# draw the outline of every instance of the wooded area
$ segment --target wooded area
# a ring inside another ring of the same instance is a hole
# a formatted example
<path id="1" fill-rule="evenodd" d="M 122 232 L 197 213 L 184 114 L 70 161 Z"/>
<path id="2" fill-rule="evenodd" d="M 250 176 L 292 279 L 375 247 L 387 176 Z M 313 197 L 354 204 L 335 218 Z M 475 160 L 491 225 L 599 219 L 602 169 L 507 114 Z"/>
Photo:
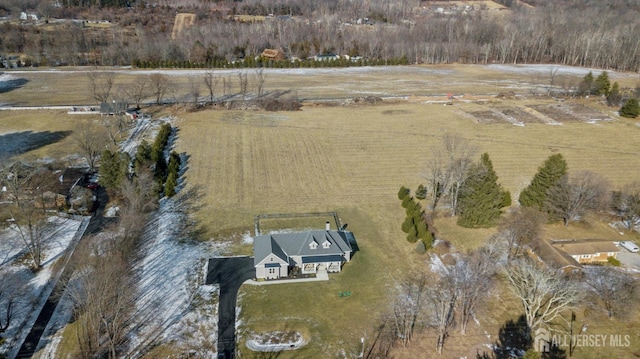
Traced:
<path id="1" fill-rule="evenodd" d="M 116 65 L 147 64 L 151 67 L 207 67 L 228 66 L 227 61 L 257 58 L 265 48 L 281 49 L 290 58 L 304 58 L 325 54 L 347 55 L 369 60 L 404 60 L 410 63 L 548 63 L 632 71 L 640 70 L 640 26 L 636 20 L 640 15 L 640 4 L 636 1 L 601 2 L 588 0 L 533 2 L 534 6 L 508 1 L 500 2 L 509 6 L 502 11 L 477 9 L 467 10 L 452 8 L 441 11 L 429 2 L 419 2 L 414 0 L 357 2 L 339 0 L 328 2 L 277 0 L 262 2 L 251 0 L 234 3 L 201 1 L 177 8 L 167 6 L 146 6 L 142 1 L 130 2 L 131 8 L 122 1 L 113 2 L 126 7 L 112 8 L 104 1 L 63 1 L 60 7 L 51 7 L 48 1 L 26 1 L 0 0 L 0 14 L 16 20 L 21 11 L 32 11 L 41 15 L 35 27 L 33 21 L 5 21 L 0 27 L 0 56 L 22 55 L 21 65 Z M 182 29 L 174 40 L 171 35 L 176 11 L 195 13 L 197 18 L 194 26 Z M 262 15 L 250 21 L 235 21 L 233 15 Z M 100 27 L 90 26 L 90 22 L 103 21 L 105 26 Z M 67 19 L 60 23 L 52 19 Z M 247 66 L 262 66 L 259 62 Z"/>

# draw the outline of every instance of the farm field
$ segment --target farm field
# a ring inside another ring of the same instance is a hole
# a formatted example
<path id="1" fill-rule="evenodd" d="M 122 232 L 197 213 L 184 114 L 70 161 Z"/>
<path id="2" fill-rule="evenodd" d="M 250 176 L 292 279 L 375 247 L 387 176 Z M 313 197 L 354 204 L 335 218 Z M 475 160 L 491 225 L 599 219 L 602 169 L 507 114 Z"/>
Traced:
<path id="1" fill-rule="evenodd" d="M 307 102 L 301 111 L 281 112 L 210 110 L 191 112 L 179 105 L 163 108 L 144 108 L 158 114 L 171 113 L 178 128 L 176 150 L 187 154 L 186 187 L 198 191 L 201 205 L 195 214 L 211 241 L 235 241 L 230 254 L 251 254 L 251 246 L 241 239 L 252 235 L 254 214 L 336 211 L 354 234 L 361 249 L 341 272 L 325 283 L 259 287 L 243 286 L 240 296 L 239 350 L 245 358 L 255 355 L 243 345 L 251 334 L 278 331 L 299 331 L 309 342 L 300 350 L 281 353 L 278 357 L 308 357 L 358 355 L 362 335 L 369 340 L 399 279 L 413 269 L 428 265 L 429 257 L 417 254 L 399 229 L 405 215 L 396 194 L 401 185 L 414 189 L 425 181 L 426 162 L 445 134 L 456 134 L 470 140 L 481 152 L 488 152 L 500 181 L 515 200 L 549 154 L 562 153 L 571 171 L 591 170 L 604 175 L 615 189 L 640 179 L 640 150 L 636 144 L 640 128 L 636 120 L 621 119 L 598 98 L 561 101 L 531 94 L 542 93 L 549 82 L 549 66 L 479 66 L 446 65 L 367 68 L 267 70 L 266 90 L 291 89 Z M 88 78 L 83 69 L 72 69 L 65 71 L 7 72 L 11 76 L 29 79 L 23 86 L 0 94 L 0 104 L 32 106 L 90 104 L 92 100 L 87 90 Z M 78 115 L 41 110 L 31 111 L 0 111 L 0 135 L 20 131 L 72 131 Z M 482 308 L 488 318 L 472 337 L 481 338 L 486 330 L 494 340 L 463 339 L 455 355 L 472 357 L 478 348 L 495 340 L 500 326 L 520 308 L 504 287 L 499 307 Z M 434 221 L 440 238 L 450 241 L 457 250 L 464 251 L 480 246 L 496 229 L 469 230 L 456 226 L 455 219 L 439 217 Z M 116 82 L 126 83 L 157 71 L 168 75 L 173 83 L 171 96 L 178 98 L 187 94 L 190 78 L 198 78 L 205 70 L 163 70 L 151 71 L 117 69 Z M 605 224 L 592 226 L 548 227 L 545 235 L 556 237 L 619 237 Z M 37 156 L 74 154 L 69 136 L 37 150 Z M 558 81 L 578 81 L 589 69 L 558 67 Z M 625 87 L 635 87 L 639 80 L 637 74 L 610 73 L 610 78 Z M 385 99 L 373 105 L 355 104 L 347 98 L 375 96 Z M 433 352 L 432 334 L 426 332 L 421 354 Z M 216 74 L 237 80 L 238 70 L 213 70 Z M 343 290 L 354 294 L 346 299 L 337 295 Z M 635 340 L 632 349 L 639 350 L 640 340 Z M 407 348 L 405 358 L 416 354 Z M 455 95 L 453 100 L 446 99 L 448 91 Z"/>
<path id="2" fill-rule="evenodd" d="M 202 190 L 203 209 L 198 216 L 213 238 L 238 238 L 252 229 L 254 215 L 259 213 L 337 211 L 356 236 L 361 252 L 327 283 L 260 287 L 244 286 L 241 292 L 240 352 L 244 355 L 251 355 L 243 345 L 245 339 L 253 333 L 296 330 L 313 339 L 301 350 L 282 353 L 281 357 L 336 355 L 340 349 L 355 351 L 364 332 L 370 333 L 388 304 L 385 294 L 393 290 L 395 281 L 412 268 L 426 265 L 428 257 L 416 254 L 400 230 L 403 212 L 396 194 L 401 184 L 414 189 L 421 183 L 431 147 L 438 146 L 446 133 L 455 133 L 469 139 L 483 152 L 489 152 L 500 182 L 516 197 L 529 182 L 542 162 L 552 153 L 563 153 L 571 171 L 592 170 L 605 176 L 616 189 L 639 178 L 640 158 L 635 139 L 640 128 L 631 121 L 598 121 L 594 123 L 575 114 L 569 120 L 558 118 L 555 125 L 539 121 L 525 121 L 524 126 L 516 126 L 499 118 L 493 123 L 478 121 L 468 113 L 512 109 L 526 113 L 528 106 L 556 107 L 554 99 L 497 100 L 484 104 L 455 102 L 453 106 L 415 102 L 404 102 L 366 106 L 309 106 L 298 112 L 284 113 L 205 111 L 181 115 L 178 150 L 189 153 L 189 170 L 186 174 L 187 183 Z M 438 218 L 435 223 L 441 238 L 451 241 L 457 250 L 467 250 L 479 246 L 494 230 L 465 230 L 457 227 L 452 219 Z M 547 234 L 556 237 L 591 237 L 618 238 L 618 234 L 606 226 L 561 228 L 553 226 Z M 504 311 L 482 328 L 495 336 L 510 314 Z M 455 349 L 461 355 L 473 355 L 479 342 L 467 339 L 462 349 Z M 518 306 L 505 288 L 502 297 L 516 311 Z M 350 290 L 355 295 L 347 299 L 336 296 L 342 290 Z M 239 245 L 238 253 L 250 253 L 246 245 Z M 570 105 L 599 108 L 590 103 Z M 431 345 L 425 342 L 423 349 L 428 352 Z"/>
<path id="3" fill-rule="evenodd" d="M 448 133 L 457 134 L 468 139 L 479 148 L 479 153 L 488 152 L 501 182 L 515 198 L 529 182 L 542 162 L 552 153 L 561 153 L 567 160 L 570 170 L 591 170 L 604 175 L 616 189 L 639 178 L 640 158 L 634 135 L 640 128 L 629 120 L 592 123 L 572 119 L 556 126 L 533 122 L 517 127 L 506 122 L 489 124 L 476 122 L 466 114 L 481 109 L 491 110 L 495 105 L 460 104 L 445 106 L 437 104 L 399 103 L 370 106 L 306 108 L 302 111 L 281 113 L 208 111 L 184 114 L 178 124 L 180 131 L 179 150 L 190 154 L 190 168 L 186 176 L 188 184 L 204 189 L 203 197 L 209 206 L 206 213 L 218 213 L 205 219 L 216 232 L 231 232 L 249 227 L 256 213 L 303 211 L 328 211 L 340 207 L 367 206 L 372 203 L 393 204 L 400 185 L 415 187 L 425 181 L 423 177 L 430 150 L 441 143 L 441 138 Z M 525 103 L 517 101 L 502 101 L 499 107 L 526 108 Z M 551 102 L 538 106 L 552 106 Z"/>
<path id="4" fill-rule="evenodd" d="M 446 100 L 445 94 L 451 93 L 464 99 L 477 95 L 496 95 L 500 93 L 511 93 L 529 96 L 533 93 L 544 94 L 551 83 L 551 74 L 555 71 L 554 85 L 557 89 L 578 83 L 581 77 L 591 71 L 597 75 L 601 70 L 551 65 L 436 65 L 333 68 L 265 69 L 264 91 L 290 89 L 302 99 L 349 98 L 364 96 L 396 97 L 429 96 L 431 100 Z M 255 69 L 165 69 L 149 70 L 125 68 L 70 68 L 5 70 L 3 76 L 14 81 L 19 80 L 20 87 L 10 90 L 2 90 L 3 77 L 0 77 L 0 106 L 9 105 L 15 106 L 98 105 L 90 90 L 88 73 L 115 73 L 113 95 L 119 94 L 128 85 L 149 75 L 158 73 L 167 75 L 171 84 L 165 96 L 166 100 L 183 100 L 188 96 L 192 83 L 200 84 L 201 97 L 208 96 L 202 77 L 209 71 L 231 84 L 227 93 L 239 93 L 238 73 L 246 72 L 249 82 L 249 89 L 253 88 L 255 80 Z M 640 82 L 638 74 L 610 72 L 609 76 L 612 82 L 617 80 L 622 88 L 635 88 Z M 222 95 L 222 80 L 216 90 L 216 96 Z M 146 101 L 154 100 L 151 95 Z"/>

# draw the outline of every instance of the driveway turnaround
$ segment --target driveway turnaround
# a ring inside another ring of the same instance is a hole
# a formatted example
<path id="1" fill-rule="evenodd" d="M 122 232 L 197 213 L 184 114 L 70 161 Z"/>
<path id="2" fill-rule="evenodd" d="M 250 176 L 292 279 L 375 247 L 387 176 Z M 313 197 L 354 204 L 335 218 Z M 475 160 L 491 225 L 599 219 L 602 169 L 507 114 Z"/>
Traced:
<path id="1" fill-rule="evenodd" d="M 220 291 L 219 300 L 218 341 L 217 348 L 219 357 L 223 357 L 229 359 L 235 357 L 235 351 L 236 337 L 235 332 L 236 312 L 237 294 L 240 287 L 246 280 L 255 278 L 255 269 L 253 263 L 253 257 L 219 257 L 209 259 L 208 271 L 205 284 L 219 284 Z"/>

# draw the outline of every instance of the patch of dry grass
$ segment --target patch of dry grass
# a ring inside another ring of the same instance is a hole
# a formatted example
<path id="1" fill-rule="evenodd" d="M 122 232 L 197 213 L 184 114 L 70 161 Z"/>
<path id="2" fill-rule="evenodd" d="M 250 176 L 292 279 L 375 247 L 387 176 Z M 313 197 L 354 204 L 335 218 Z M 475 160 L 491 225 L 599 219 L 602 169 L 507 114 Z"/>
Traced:
<path id="1" fill-rule="evenodd" d="M 53 133 L 57 135 L 58 140 L 44 146 L 38 147 L 20 156 L 20 158 L 27 160 L 35 160 L 45 158 L 61 159 L 66 156 L 78 154 L 78 150 L 72 138 L 72 134 L 79 122 L 97 119 L 97 116 L 77 115 L 70 115 L 61 110 L 29 110 L 27 111 L 0 111 L 0 136 L 13 133 L 21 133 L 25 138 L 32 134 Z"/>

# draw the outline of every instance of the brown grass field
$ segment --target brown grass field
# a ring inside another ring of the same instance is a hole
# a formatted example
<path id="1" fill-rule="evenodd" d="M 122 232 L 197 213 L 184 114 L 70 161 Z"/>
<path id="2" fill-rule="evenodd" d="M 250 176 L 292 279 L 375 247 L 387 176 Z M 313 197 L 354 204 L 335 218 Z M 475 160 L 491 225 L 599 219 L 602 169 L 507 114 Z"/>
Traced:
<path id="1" fill-rule="evenodd" d="M 307 103 L 300 112 L 275 112 L 210 110 L 191 113 L 177 107 L 162 109 L 179 117 L 177 151 L 189 154 L 186 185 L 199 190 L 202 207 L 196 214 L 212 240 L 235 240 L 234 253 L 250 254 L 250 246 L 241 244 L 238 238 L 253 228 L 253 215 L 264 213 L 336 211 L 356 236 L 361 251 L 337 274 L 324 283 L 259 287 L 244 286 L 241 292 L 241 324 L 239 330 L 239 349 L 243 357 L 259 357 L 244 347 L 245 339 L 252 333 L 286 330 L 300 331 L 310 342 L 301 350 L 281 353 L 280 358 L 340 357 L 343 348 L 348 356 L 359 353 L 360 336 L 370 340 L 375 326 L 386 308 L 396 280 L 412 269 L 424 268 L 427 256 L 415 254 L 400 229 L 404 214 L 396 195 L 401 184 L 414 189 L 424 181 L 425 163 L 445 134 L 457 134 L 470 140 L 481 152 L 489 152 L 499 179 L 515 200 L 549 154 L 562 153 L 571 171 L 592 170 L 606 177 L 614 189 L 640 179 L 639 125 L 636 120 L 621 119 L 599 99 L 567 101 L 579 112 L 591 116 L 594 111 L 614 120 L 589 123 L 576 116 L 553 127 L 526 111 L 531 106 L 551 106 L 559 103 L 551 98 L 530 96 L 532 84 L 545 85 L 545 72 L 520 74 L 481 66 L 442 65 L 340 70 L 324 69 L 314 72 L 268 73 L 266 89 L 292 88 L 301 98 L 347 98 L 372 95 L 397 98 L 374 105 L 325 106 Z M 75 69 L 64 76 L 54 73 L 16 73 L 30 79 L 22 88 L 1 94 L 0 102 L 24 105 L 88 103 L 86 74 Z M 499 287 L 482 311 L 479 326 L 467 338 L 453 334 L 445 348 L 445 357 L 473 357 L 482 345 L 495 342 L 499 327 L 519 314 L 519 305 L 505 288 Z M 70 130 L 76 118 L 62 113 L 0 111 L 0 134 L 25 129 Z M 640 322 L 635 316 L 627 322 L 603 320 L 599 311 L 579 312 L 578 316 L 596 332 L 634 334 L 630 348 L 615 348 L 615 357 L 629 357 L 640 351 L 640 339 L 631 327 Z M 496 229 L 469 230 L 456 226 L 455 219 L 439 217 L 435 223 L 440 237 L 449 241 L 462 252 L 480 246 Z M 545 237 L 618 239 L 619 235 L 597 219 L 585 224 L 546 227 Z M 397 350 L 397 358 L 436 357 L 433 333 L 427 332 L 410 347 Z M 476 115 L 498 110 L 508 114 L 527 113 L 524 126 L 515 126 L 497 117 L 490 123 L 479 122 Z M 196 76 L 202 72 L 175 71 L 172 75 L 176 93 L 187 91 L 190 76 Z M 638 82 L 637 74 L 610 74 L 623 87 L 634 87 Z M 71 151 L 66 140 L 40 149 L 39 156 L 50 151 Z M 145 72 L 119 70 L 116 82 L 128 82 Z M 580 352 L 580 358 L 600 358 L 610 353 L 599 350 Z M 515 92 L 508 100 L 494 97 L 499 92 Z M 348 298 L 339 298 L 337 292 L 349 290 L 354 294 Z M 577 81 L 583 75 L 564 75 L 565 81 Z M 449 102 L 443 95 L 452 91 L 457 98 Z M 219 70 L 218 74 L 235 74 Z"/>
<path id="2" fill-rule="evenodd" d="M 360 107 L 313 107 L 290 113 L 238 112 L 202 112 L 185 114 L 180 124 L 179 150 L 191 154 L 187 183 L 205 189 L 202 197 L 208 208 L 199 217 L 214 237 L 225 237 L 250 230 L 254 214 L 277 212 L 304 212 L 337 210 L 355 234 L 363 251 L 328 283 L 319 285 L 287 285 L 244 289 L 242 303 L 243 333 L 296 329 L 312 337 L 308 346 L 296 352 L 286 353 L 282 357 L 315 357 L 319 355 L 337 355 L 339 348 L 355 346 L 361 334 L 371 330 L 384 309 L 394 280 L 409 268 L 424 265 L 425 257 L 414 254 L 399 229 L 403 213 L 396 196 L 399 186 L 405 185 L 415 188 L 424 181 L 422 176 L 431 148 L 438 145 L 444 133 L 456 133 L 467 138 L 491 156 L 500 181 L 516 198 L 521 189 L 527 185 L 541 163 L 552 153 L 563 153 L 571 170 L 592 170 L 604 175 L 616 189 L 639 178 L 640 158 L 635 140 L 638 127 L 627 120 L 597 124 L 574 121 L 558 126 L 534 123 L 520 127 L 507 124 L 478 124 L 459 113 L 468 109 L 489 106 L 463 103 L 448 107 L 440 104 L 398 103 Z M 464 251 L 478 246 L 493 230 L 468 230 L 457 227 L 452 219 L 438 218 L 436 223 L 440 236 L 452 242 L 457 249 Z M 605 225 L 548 226 L 548 235 L 558 238 L 585 237 L 618 238 L 617 234 Z M 483 339 L 479 336 L 452 340 L 454 352 L 471 355 Z M 486 309 L 492 319 L 480 329 L 495 333 L 513 311 L 505 312 L 494 318 L 496 307 Z M 342 289 L 363 295 L 353 306 L 335 294 Z M 501 101 L 500 106 L 522 106 L 531 100 Z M 510 301 L 509 308 L 520 308 L 508 294 L 499 298 Z M 433 344 L 425 344 L 421 353 L 432 352 Z M 399 357 L 410 357 L 411 348 L 398 353 Z M 281 304 L 282 298 L 290 298 L 285 305 Z"/>

